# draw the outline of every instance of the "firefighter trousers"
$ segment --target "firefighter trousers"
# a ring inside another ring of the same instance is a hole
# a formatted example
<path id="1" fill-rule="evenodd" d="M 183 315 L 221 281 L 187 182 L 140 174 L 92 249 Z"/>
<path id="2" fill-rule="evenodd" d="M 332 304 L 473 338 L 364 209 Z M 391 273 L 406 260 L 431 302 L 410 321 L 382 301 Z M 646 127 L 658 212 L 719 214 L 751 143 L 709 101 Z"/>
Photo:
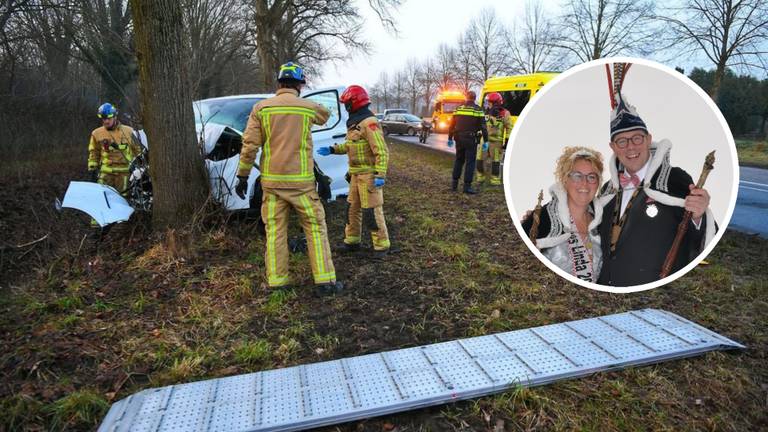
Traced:
<path id="1" fill-rule="evenodd" d="M 476 166 L 476 156 L 478 144 L 475 135 L 469 138 L 456 137 L 455 143 L 456 149 L 456 158 L 454 162 L 452 177 L 454 181 L 458 181 L 462 173 L 462 168 L 464 168 L 464 184 L 471 184 L 474 178 L 474 174 Z"/>
<path id="2" fill-rule="evenodd" d="M 296 211 L 307 239 L 308 254 L 315 284 L 335 283 L 336 276 L 329 245 L 325 217 L 325 212 L 316 190 L 288 189 L 276 189 L 264 187 L 261 211 L 265 226 L 267 240 L 266 245 L 265 262 L 268 285 L 274 288 L 289 285 L 289 252 L 287 240 L 287 233 L 290 210 Z"/>
<path id="3" fill-rule="evenodd" d="M 374 250 L 386 250 L 391 247 L 383 211 L 383 188 L 374 186 L 374 175 L 369 173 L 360 174 L 351 174 L 348 201 L 349 205 L 348 218 L 348 223 L 345 228 L 345 235 L 344 244 L 359 244 L 361 240 L 363 222 L 371 232 L 371 238 Z"/>
<path id="4" fill-rule="evenodd" d="M 478 146 L 477 153 L 477 161 L 478 181 L 484 181 L 487 176 L 492 184 L 501 184 L 501 175 L 500 168 L 503 151 L 503 144 L 500 142 L 490 141 L 488 151 L 482 151 L 482 146 Z M 487 169 L 490 165 L 490 175 L 488 175 L 488 171 Z"/>
<path id="5" fill-rule="evenodd" d="M 107 185 L 112 187 L 120 193 L 121 195 L 126 196 L 128 187 L 128 180 L 131 173 L 125 172 L 117 172 L 109 173 L 101 172 L 99 178 L 98 183 Z"/>

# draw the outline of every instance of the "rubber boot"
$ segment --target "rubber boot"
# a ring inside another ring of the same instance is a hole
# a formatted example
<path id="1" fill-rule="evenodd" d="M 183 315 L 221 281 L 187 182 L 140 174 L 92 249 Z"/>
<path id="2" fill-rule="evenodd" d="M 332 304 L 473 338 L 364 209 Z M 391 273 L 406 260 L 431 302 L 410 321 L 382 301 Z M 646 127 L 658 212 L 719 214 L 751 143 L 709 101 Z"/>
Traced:
<path id="1" fill-rule="evenodd" d="M 340 252 L 345 253 L 349 253 L 357 251 L 360 249 L 360 243 L 349 244 L 344 242 L 336 249 Z"/>
<path id="2" fill-rule="evenodd" d="M 473 195 L 478 193 L 477 190 L 473 189 L 471 183 L 465 183 L 464 186 L 463 191 L 466 195 L 467 194 Z"/>

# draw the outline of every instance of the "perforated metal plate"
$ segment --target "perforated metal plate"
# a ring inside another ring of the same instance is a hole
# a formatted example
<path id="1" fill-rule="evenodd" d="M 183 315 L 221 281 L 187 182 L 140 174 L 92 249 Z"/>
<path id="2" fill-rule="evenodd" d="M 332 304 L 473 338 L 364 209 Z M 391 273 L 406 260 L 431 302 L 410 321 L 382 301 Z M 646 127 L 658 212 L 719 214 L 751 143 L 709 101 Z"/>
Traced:
<path id="1" fill-rule="evenodd" d="M 745 348 L 742 345 L 669 312 L 659 310 L 645 309 L 595 318 L 344 359 L 152 389 L 144 390 L 114 404 L 99 428 L 99 432 L 212 431 L 292 431 L 370 417 L 501 392 L 515 386 L 533 386 L 604 371 L 686 357 L 717 349 Z"/>

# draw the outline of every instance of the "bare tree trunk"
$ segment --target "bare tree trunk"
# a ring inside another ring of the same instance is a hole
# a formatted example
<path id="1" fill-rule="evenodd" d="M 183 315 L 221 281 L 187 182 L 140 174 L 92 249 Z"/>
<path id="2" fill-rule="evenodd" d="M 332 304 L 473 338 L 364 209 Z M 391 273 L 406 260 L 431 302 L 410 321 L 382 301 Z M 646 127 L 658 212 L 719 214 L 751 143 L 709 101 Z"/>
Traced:
<path id="1" fill-rule="evenodd" d="M 151 176 L 153 181 L 154 202 L 153 207 L 153 225 L 157 228 L 182 226 L 190 222 L 195 212 L 204 204 L 207 193 L 207 182 L 196 139 L 191 91 L 186 63 L 189 57 L 185 47 L 181 6 L 177 0 L 130 0 L 134 21 L 136 46 L 138 60 L 143 112 L 143 119 L 150 145 Z"/>
<path id="2" fill-rule="evenodd" d="M 720 90 L 723 78 L 725 74 L 726 67 L 727 66 L 723 63 L 718 64 L 714 74 L 713 84 L 709 92 L 709 94 L 712 99 L 716 104 L 719 102 Z"/>

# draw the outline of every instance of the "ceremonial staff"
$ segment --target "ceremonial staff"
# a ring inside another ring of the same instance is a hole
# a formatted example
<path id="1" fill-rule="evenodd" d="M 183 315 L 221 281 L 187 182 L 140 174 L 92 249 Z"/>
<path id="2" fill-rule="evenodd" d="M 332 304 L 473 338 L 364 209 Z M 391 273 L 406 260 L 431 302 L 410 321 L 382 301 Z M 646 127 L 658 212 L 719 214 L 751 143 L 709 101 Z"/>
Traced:
<path id="1" fill-rule="evenodd" d="M 538 201 L 536 205 L 532 216 L 533 220 L 531 228 L 529 233 L 529 237 L 535 246 L 538 233 L 538 229 L 540 222 L 540 216 L 542 209 L 541 203 L 543 199 L 543 190 L 540 190 L 538 197 Z"/>
<path id="2" fill-rule="evenodd" d="M 686 211 L 681 222 L 678 226 L 675 238 L 665 260 L 660 274 L 660 278 L 664 278 L 669 275 L 677 256 L 681 244 L 687 230 L 692 217 L 692 211 Z M 714 169 L 715 152 L 714 150 L 706 156 L 701 175 L 696 185 L 696 188 L 702 188 L 710 172 Z"/>

